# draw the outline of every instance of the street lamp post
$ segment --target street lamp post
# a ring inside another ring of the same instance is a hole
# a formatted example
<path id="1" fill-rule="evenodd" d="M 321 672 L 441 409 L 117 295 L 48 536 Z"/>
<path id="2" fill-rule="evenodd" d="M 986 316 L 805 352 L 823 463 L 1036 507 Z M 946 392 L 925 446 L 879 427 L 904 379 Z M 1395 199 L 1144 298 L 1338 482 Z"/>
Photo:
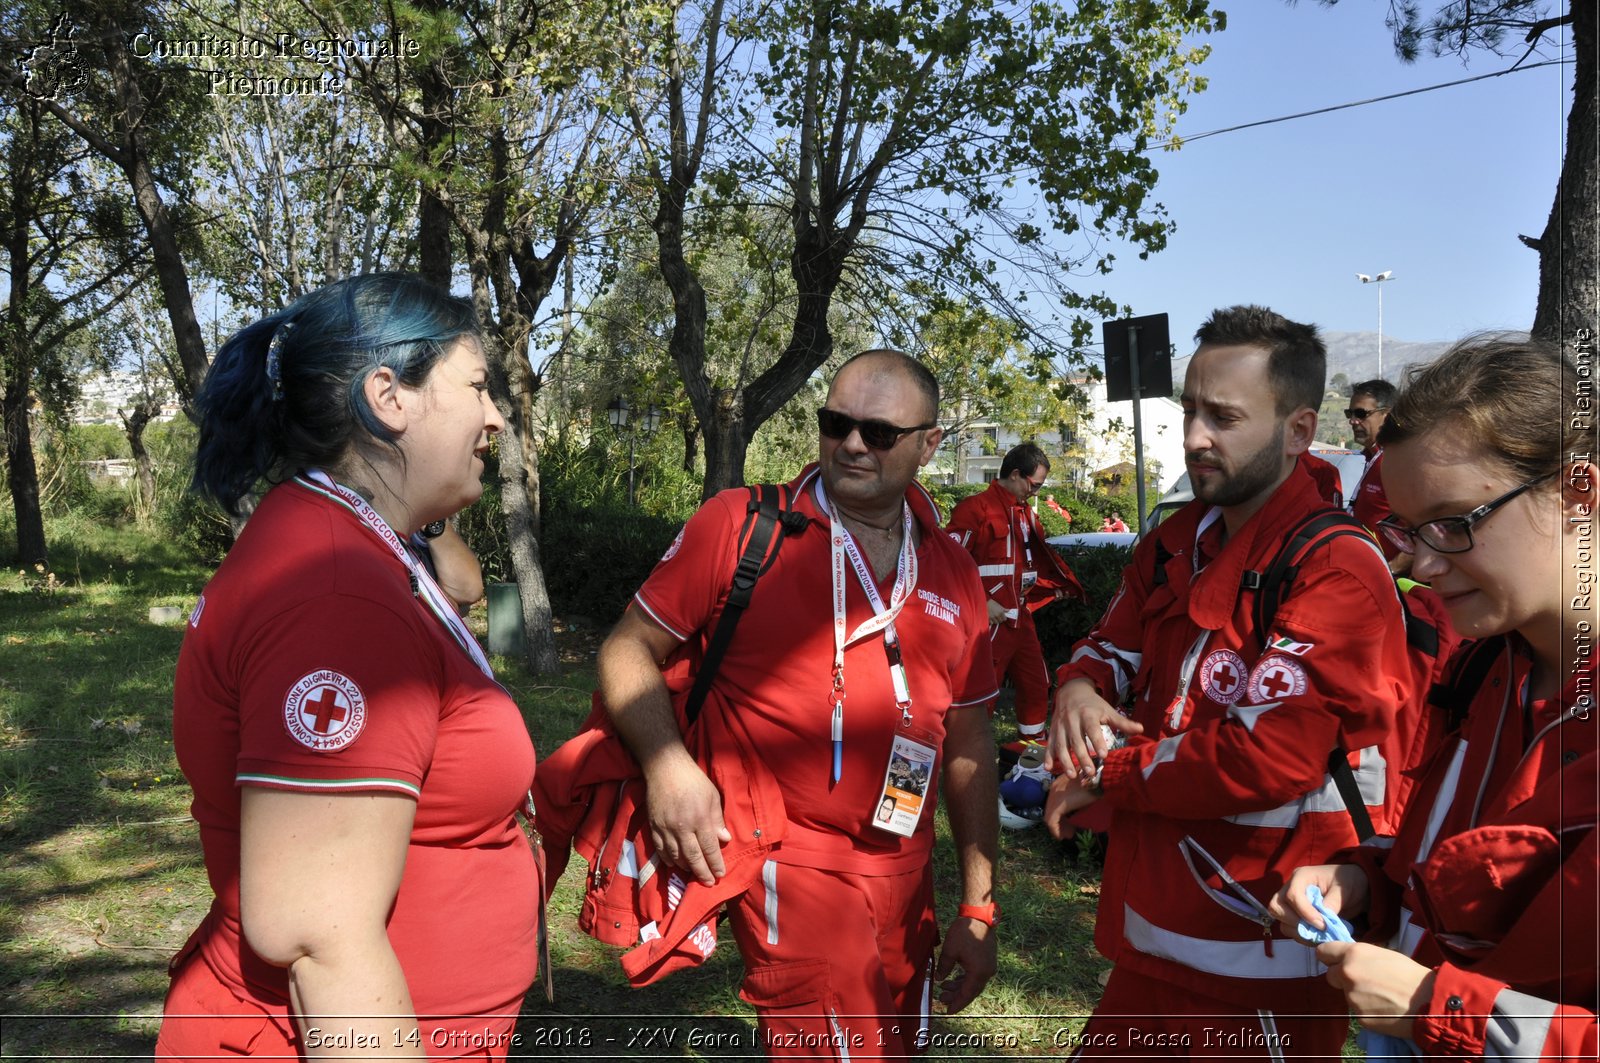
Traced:
<path id="1" fill-rule="evenodd" d="M 614 429 L 619 431 L 625 427 L 629 427 L 632 409 L 624 397 L 619 396 L 607 405 L 607 420 Z M 635 502 L 635 449 L 637 430 L 637 423 L 628 432 L 629 451 L 628 456 L 628 501 L 631 508 Z M 659 422 L 661 415 L 660 409 L 652 404 L 644 412 L 642 419 L 644 429 L 647 435 L 653 434 Z"/>
<path id="2" fill-rule="evenodd" d="M 1364 284 L 1371 283 L 1377 285 L 1378 301 L 1378 356 L 1377 379 L 1383 379 L 1382 324 L 1382 282 L 1392 279 L 1394 271 L 1385 271 L 1374 276 L 1358 273 L 1359 280 Z"/>

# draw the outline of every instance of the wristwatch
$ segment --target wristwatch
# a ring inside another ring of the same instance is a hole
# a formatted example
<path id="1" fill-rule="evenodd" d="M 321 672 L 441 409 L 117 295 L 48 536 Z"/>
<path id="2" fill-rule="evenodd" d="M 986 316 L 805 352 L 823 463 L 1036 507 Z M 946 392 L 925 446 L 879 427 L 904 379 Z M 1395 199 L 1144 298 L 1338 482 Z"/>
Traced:
<path id="1" fill-rule="evenodd" d="M 430 539 L 435 539 L 442 535 L 446 528 L 447 523 L 445 519 L 441 519 L 424 525 L 421 529 L 421 535 L 425 538 Z"/>
<path id="2" fill-rule="evenodd" d="M 958 918 L 971 918 L 981 922 L 992 928 L 998 922 L 1000 915 L 999 905 L 992 901 L 986 904 L 976 905 L 963 903 L 958 906 Z"/>

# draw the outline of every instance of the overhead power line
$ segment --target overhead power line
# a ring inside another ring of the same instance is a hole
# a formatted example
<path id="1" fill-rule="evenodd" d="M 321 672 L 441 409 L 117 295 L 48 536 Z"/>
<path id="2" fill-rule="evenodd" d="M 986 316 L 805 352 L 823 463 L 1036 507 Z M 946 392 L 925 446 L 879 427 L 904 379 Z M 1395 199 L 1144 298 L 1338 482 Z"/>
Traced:
<path id="1" fill-rule="evenodd" d="M 1502 76 L 1515 72 L 1553 65 L 1564 65 L 1566 61 L 1559 58 L 1525 65 L 1516 64 L 1506 69 L 1452 81 L 1325 107 L 1303 112 L 1245 123 L 1187 136 L 1180 136 L 1162 145 L 1168 147 L 1175 143 L 1186 144 L 1213 136 L 1372 104 Z"/>

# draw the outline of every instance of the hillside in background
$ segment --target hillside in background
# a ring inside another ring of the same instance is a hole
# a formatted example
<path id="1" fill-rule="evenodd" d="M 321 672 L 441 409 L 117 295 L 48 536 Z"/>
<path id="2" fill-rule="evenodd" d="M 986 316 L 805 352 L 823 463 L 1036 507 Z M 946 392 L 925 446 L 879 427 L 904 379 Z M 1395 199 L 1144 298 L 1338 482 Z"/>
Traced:
<path id="1" fill-rule="evenodd" d="M 1330 381 L 1341 372 L 1352 384 L 1378 376 L 1377 332 L 1373 331 L 1363 332 L 1330 332 L 1322 333 L 1328 350 L 1327 374 Z M 1408 341 L 1385 335 L 1383 339 L 1383 378 L 1400 385 L 1406 367 L 1431 361 L 1448 349 L 1452 341 Z"/>

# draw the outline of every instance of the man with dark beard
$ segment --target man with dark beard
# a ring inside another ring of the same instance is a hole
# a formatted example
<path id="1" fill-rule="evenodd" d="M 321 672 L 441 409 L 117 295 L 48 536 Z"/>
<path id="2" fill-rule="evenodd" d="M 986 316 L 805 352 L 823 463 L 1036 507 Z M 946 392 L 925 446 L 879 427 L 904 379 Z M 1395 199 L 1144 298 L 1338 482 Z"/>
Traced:
<path id="1" fill-rule="evenodd" d="M 1053 787 L 1045 821 L 1055 830 L 1069 812 L 1103 800 L 1114 813 L 1096 931 L 1096 946 L 1115 966 L 1098 1009 L 1081 1035 L 1080 1057 L 1171 1054 L 1246 1059 L 1338 1059 L 1347 1031 L 1344 1004 L 1294 942 L 1279 939 L 1266 902 L 1297 864 L 1356 843 L 1355 831 L 1325 767 L 1335 747 L 1361 751 L 1355 774 L 1369 805 L 1384 805 L 1385 745 L 1400 707 L 1412 701 L 1403 617 L 1397 594 L 1377 545 L 1359 536 L 1339 536 L 1305 557 L 1269 630 L 1255 630 L 1254 592 L 1292 527 L 1331 504 L 1308 454 L 1324 389 L 1325 350 L 1314 329 L 1257 306 L 1220 309 L 1200 328 L 1182 393 L 1187 467 L 1196 498 L 1140 543 L 1106 614 L 1059 672 L 1049 758 L 1063 774 Z M 1132 737 L 1124 748 L 1107 750 L 1115 731 Z"/>

